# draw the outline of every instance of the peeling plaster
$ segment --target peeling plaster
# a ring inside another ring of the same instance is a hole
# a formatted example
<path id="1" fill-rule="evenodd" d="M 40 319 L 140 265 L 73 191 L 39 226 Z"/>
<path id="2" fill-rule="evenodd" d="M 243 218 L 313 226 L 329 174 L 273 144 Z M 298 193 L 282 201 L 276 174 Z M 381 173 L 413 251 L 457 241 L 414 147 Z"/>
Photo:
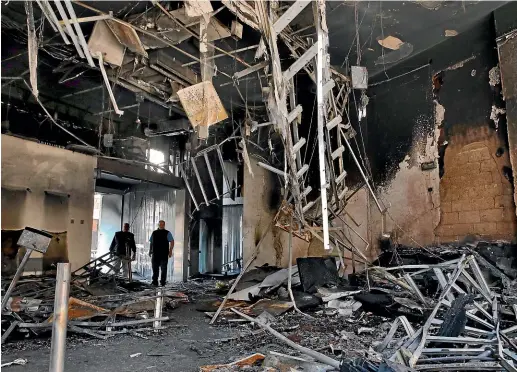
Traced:
<path id="1" fill-rule="evenodd" d="M 489 70 L 489 82 L 490 86 L 494 87 L 497 85 L 501 84 L 501 81 L 500 70 L 499 66 L 496 66 Z"/>
<path id="2" fill-rule="evenodd" d="M 506 114 L 506 110 L 503 108 L 496 107 L 495 105 L 492 105 L 492 111 L 491 109 L 490 119 L 494 122 L 496 130 L 498 129 L 499 125 L 500 115 L 502 115 Z"/>

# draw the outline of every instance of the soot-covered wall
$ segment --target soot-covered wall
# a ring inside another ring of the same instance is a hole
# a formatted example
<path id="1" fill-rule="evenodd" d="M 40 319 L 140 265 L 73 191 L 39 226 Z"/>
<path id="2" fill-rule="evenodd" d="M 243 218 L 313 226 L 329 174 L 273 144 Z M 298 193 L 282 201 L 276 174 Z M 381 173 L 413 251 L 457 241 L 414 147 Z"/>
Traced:
<path id="1" fill-rule="evenodd" d="M 389 232 L 401 243 L 412 245 L 426 245 L 439 242 L 460 240 L 470 235 L 492 238 L 512 239 L 516 234 L 515 207 L 512 198 L 512 186 L 508 178 L 509 163 L 506 125 L 504 115 L 493 116 L 494 108 L 504 108 L 498 84 L 489 84 L 498 64 L 493 20 L 491 16 L 479 21 L 469 30 L 407 60 L 373 79 L 368 92 L 370 100 L 362 127 L 367 134 L 365 142 L 378 195 L 388 210 L 385 216 L 384 231 Z M 372 204 L 369 217 L 370 235 L 374 247 L 383 228 L 382 216 Z"/>

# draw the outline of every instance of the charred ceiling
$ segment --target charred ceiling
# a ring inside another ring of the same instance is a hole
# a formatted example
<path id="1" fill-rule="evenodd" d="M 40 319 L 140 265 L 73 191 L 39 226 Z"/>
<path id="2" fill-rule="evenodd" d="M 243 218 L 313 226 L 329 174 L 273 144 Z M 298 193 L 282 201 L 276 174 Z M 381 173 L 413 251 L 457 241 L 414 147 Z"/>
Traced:
<path id="1" fill-rule="evenodd" d="M 91 152 L 120 157 L 139 151 L 138 160 L 146 160 L 146 146 L 164 137 L 170 148 L 180 148 L 196 158 L 196 153 L 217 146 L 225 158 L 239 161 L 246 171 L 250 158 L 275 174 L 284 185 L 302 223 L 309 221 L 325 225 L 325 213 L 331 218 L 343 210 L 347 198 L 358 185 L 368 185 L 373 176 L 366 151 L 368 128 L 363 128 L 370 94 L 369 87 L 391 79 L 397 65 L 404 70 L 419 68 L 411 64 L 435 45 L 462 33 L 502 4 L 498 2 L 352 2 L 331 1 L 261 2 L 242 1 L 114 2 L 46 1 L 36 3 L 18 2 L 2 3 L 2 130 L 62 146 L 77 145 L 89 147 Z M 200 176 L 200 184 L 211 182 Z M 202 195 L 206 204 L 210 204 L 209 197 Z M 182 160 L 190 164 L 188 155 Z"/>

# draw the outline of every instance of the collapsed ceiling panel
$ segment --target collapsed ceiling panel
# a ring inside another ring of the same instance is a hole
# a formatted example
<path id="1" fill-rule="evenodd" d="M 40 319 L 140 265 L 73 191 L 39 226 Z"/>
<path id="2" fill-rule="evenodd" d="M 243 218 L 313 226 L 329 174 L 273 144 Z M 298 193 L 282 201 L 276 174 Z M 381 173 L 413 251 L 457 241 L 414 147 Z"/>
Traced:
<path id="1" fill-rule="evenodd" d="M 228 118 L 226 111 L 211 81 L 205 81 L 189 87 L 188 87 L 177 92 L 181 103 L 193 127 L 200 126 L 210 126 Z"/>
<path id="2" fill-rule="evenodd" d="M 96 56 L 98 52 L 103 53 L 104 61 L 112 65 L 118 66 L 122 66 L 124 57 L 124 53 L 125 47 L 120 43 L 106 23 L 105 21 L 101 20 L 96 22 L 91 35 L 88 41 L 88 47 L 92 55 Z"/>
<path id="3" fill-rule="evenodd" d="M 147 53 L 137 33 L 133 28 L 121 23 L 111 20 L 106 20 L 106 23 L 116 37 L 120 43 L 128 47 L 132 51 L 143 56 L 147 57 Z"/>

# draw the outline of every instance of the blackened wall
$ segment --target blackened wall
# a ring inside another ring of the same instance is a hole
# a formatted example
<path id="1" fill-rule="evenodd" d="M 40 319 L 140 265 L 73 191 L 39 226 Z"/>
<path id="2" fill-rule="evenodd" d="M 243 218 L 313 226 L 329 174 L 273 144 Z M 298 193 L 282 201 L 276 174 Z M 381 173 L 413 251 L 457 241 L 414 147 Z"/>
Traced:
<path id="1" fill-rule="evenodd" d="M 512 238 L 515 234 L 515 221 L 508 217 L 508 210 L 515 210 L 515 205 L 507 200 L 509 182 L 505 179 L 504 170 L 508 163 L 507 138 L 504 115 L 500 116 L 497 125 L 490 118 L 493 105 L 501 106 L 500 87 L 489 85 L 489 73 L 497 64 L 495 24 L 492 15 L 476 22 L 471 29 L 407 60 L 370 80 L 369 103 L 367 110 L 367 118 L 362 121 L 362 130 L 367 133 L 365 143 L 378 194 L 388 211 L 385 217 L 385 231 L 390 232 L 400 242 L 412 245 L 425 245 L 446 240 L 460 240 L 470 234 L 493 238 Z M 369 234 L 374 247 L 382 230 L 382 216 L 372 204 L 369 219 Z M 488 200 L 486 204 L 476 206 L 469 202 L 460 205 L 456 199 L 455 211 L 446 194 L 451 195 L 451 189 L 456 198 Z M 442 205 L 445 200 L 450 204 L 445 205 L 449 220 L 445 221 Z M 504 154 L 500 157 L 495 154 L 501 146 Z M 444 225 L 463 225 L 455 228 L 443 228 Z M 479 175 L 483 166 L 485 171 L 483 180 Z M 497 195 L 487 189 L 497 187 Z M 460 153 L 469 153 L 461 155 L 463 163 L 457 161 Z M 476 190 L 470 189 L 476 181 Z M 469 180 L 475 173 L 478 178 Z M 466 170 L 473 171 L 470 176 Z"/>

